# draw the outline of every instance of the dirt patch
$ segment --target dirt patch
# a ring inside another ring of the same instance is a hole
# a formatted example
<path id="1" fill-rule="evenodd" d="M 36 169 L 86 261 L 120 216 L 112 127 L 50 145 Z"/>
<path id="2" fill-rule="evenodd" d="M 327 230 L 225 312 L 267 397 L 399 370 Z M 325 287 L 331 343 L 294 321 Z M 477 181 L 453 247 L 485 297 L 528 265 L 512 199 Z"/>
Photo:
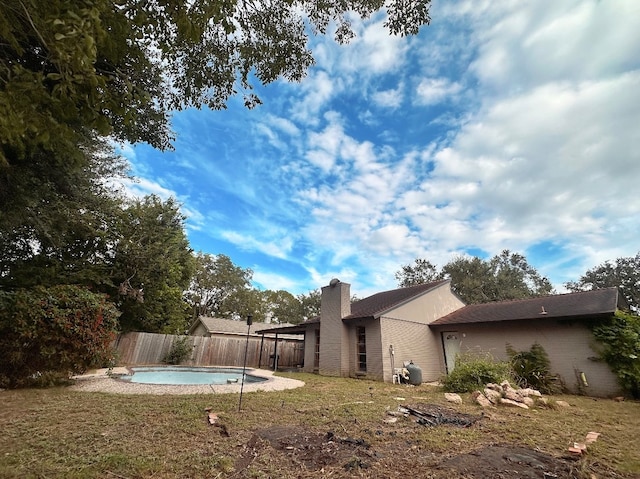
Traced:
<path id="1" fill-rule="evenodd" d="M 290 426 L 276 426 L 255 431 L 235 463 L 236 474 L 247 474 L 255 460 L 254 468 L 266 464 L 287 464 L 294 469 L 308 473 L 333 471 L 334 477 L 348 477 L 360 474 L 370 477 L 400 477 L 414 473 L 419 461 L 423 474 L 428 470 L 427 478 L 484 478 L 511 479 L 515 477 L 526 479 L 544 479 L 581 477 L 573 472 L 575 463 L 567 459 L 557 458 L 541 452 L 517 446 L 503 445 L 488 446 L 469 453 L 444 458 L 438 454 L 424 449 L 418 452 L 395 431 L 389 432 L 378 431 L 380 435 L 388 434 L 388 440 L 371 446 L 366 440 L 337 434 L 334 430 L 323 433 L 313 432 L 302 427 Z M 471 427 L 483 417 L 466 414 L 438 405 L 419 403 L 401 407 L 411 412 L 406 416 L 412 419 L 413 427 Z M 387 475 L 391 457 L 410 457 L 414 460 L 392 461 L 394 475 Z"/>
<path id="2" fill-rule="evenodd" d="M 503 445 L 501 446 L 489 446 L 469 453 L 456 456 L 446 460 L 440 464 L 439 469 L 452 469 L 466 477 L 473 478 L 483 478 L 510 479 L 514 478 L 535 479 L 568 478 L 579 477 L 573 474 L 572 463 L 561 458 L 557 458 L 538 451 L 517 447 Z"/>
<path id="3" fill-rule="evenodd" d="M 243 454 L 236 461 L 236 471 L 247 468 L 260 451 L 267 444 L 277 451 L 289 457 L 290 461 L 299 464 L 309 471 L 316 471 L 328 466 L 342 465 L 347 470 L 356 468 L 365 469 L 369 467 L 371 460 L 375 459 L 375 453 L 369 451 L 370 445 L 362 439 L 338 436 L 332 431 L 322 434 L 315 433 L 299 428 L 293 427 L 279 426 L 256 431 L 248 443 Z"/>

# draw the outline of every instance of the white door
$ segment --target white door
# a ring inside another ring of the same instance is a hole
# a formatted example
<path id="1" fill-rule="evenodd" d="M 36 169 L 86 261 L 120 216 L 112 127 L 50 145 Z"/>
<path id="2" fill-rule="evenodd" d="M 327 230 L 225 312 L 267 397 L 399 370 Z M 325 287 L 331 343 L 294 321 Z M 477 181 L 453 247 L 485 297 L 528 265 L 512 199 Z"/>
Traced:
<path id="1" fill-rule="evenodd" d="M 458 332 L 442 332 L 442 337 L 445 356 L 447 374 L 451 373 L 455 367 L 455 363 L 456 357 L 460 351 L 460 341 Z"/>

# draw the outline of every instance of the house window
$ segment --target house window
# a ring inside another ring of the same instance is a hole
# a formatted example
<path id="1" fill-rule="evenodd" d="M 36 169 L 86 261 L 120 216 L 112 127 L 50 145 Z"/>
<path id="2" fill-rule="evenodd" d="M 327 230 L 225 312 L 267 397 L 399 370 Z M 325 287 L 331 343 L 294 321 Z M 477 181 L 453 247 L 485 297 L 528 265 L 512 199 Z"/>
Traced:
<path id="1" fill-rule="evenodd" d="M 367 367 L 366 360 L 366 342 L 365 327 L 357 327 L 357 349 L 358 371 L 366 372 Z"/>
<path id="2" fill-rule="evenodd" d="M 320 346 L 320 331 L 318 328 L 315 332 L 315 341 L 314 362 L 314 368 L 319 368 Z"/>

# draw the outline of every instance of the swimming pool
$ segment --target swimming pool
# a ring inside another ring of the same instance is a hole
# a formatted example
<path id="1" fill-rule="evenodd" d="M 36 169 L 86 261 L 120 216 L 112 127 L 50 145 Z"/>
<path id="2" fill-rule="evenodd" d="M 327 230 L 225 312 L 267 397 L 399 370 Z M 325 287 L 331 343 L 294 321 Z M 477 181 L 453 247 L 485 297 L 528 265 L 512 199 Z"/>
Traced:
<path id="1" fill-rule="evenodd" d="M 232 368 L 202 367 L 170 366 L 153 366 L 149 367 L 130 367 L 131 374 L 119 376 L 121 380 L 134 383 L 147 384 L 178 385 L 203 385 L 212 384 L 216 385 L 239 384 L 242 382 L 242 369 Z M 258 383 L 268 380 L 266 378 L 245 374 L 244 384 L 251 383 Z"/>

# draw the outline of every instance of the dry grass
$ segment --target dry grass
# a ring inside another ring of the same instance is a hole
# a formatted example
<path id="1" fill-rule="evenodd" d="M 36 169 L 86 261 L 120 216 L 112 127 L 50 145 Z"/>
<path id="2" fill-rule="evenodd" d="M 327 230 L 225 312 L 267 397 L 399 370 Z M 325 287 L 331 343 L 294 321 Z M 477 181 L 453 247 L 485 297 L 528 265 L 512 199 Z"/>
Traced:
<path id="1" fill-rule="evenodd" d="M 640 450 L 637 446 L 637 435 L 640 430 L 640 403 L 571 396 L 557 397 L 571 403 L 571 408 L 520 410 L 500 408 L 486 412 L 485 417 L 470 428 L 438 427 L 429 429 L 403 417 L 395 424 L 384 423 L 387 410 L 396 410 L 399 404 L 428 403 L 448 406 L 440 389 L 425 385 L 418 387 L 300 374 L 285 375 L 307 382 L 304 388 L 278 392 L 244 393 L 242 411 L 238 413 L 238 395 L 150 396 L 129 396 L 76 392 L 64 389 L 4 391 L 0 393 L 0 478 L 134 478 L 319 477 L 445 477 L 452 479 L 457 476 L 438 472 L 437 464 L 444 458 L 471 451 L 485 445 L 502 444 L 522 446 L 558 457 L 565 455 L 568 446 L 575 441 L 582 441 L 589 430 L 601 432 L 599 440 L 590 446 L 585 457 L 574 463 L 575 477 L 640 477 Z M 321 471 L 306 467 L 293 456 L 256 440 L 254 432 L 276 426 L 287 426 L 319 435 L 332 431 L 338 436 L 362 439 L 370 444 L 367 469 L 345 470 L 345 463 L 327 464 Z M 205 410 L 208 406 L 217 412 L 230 434 L 227 438 L 207 423 Z M 484 414 L 467 396 L 463 405 L 455 407 L 458 411 L 477 415 Z"/>

